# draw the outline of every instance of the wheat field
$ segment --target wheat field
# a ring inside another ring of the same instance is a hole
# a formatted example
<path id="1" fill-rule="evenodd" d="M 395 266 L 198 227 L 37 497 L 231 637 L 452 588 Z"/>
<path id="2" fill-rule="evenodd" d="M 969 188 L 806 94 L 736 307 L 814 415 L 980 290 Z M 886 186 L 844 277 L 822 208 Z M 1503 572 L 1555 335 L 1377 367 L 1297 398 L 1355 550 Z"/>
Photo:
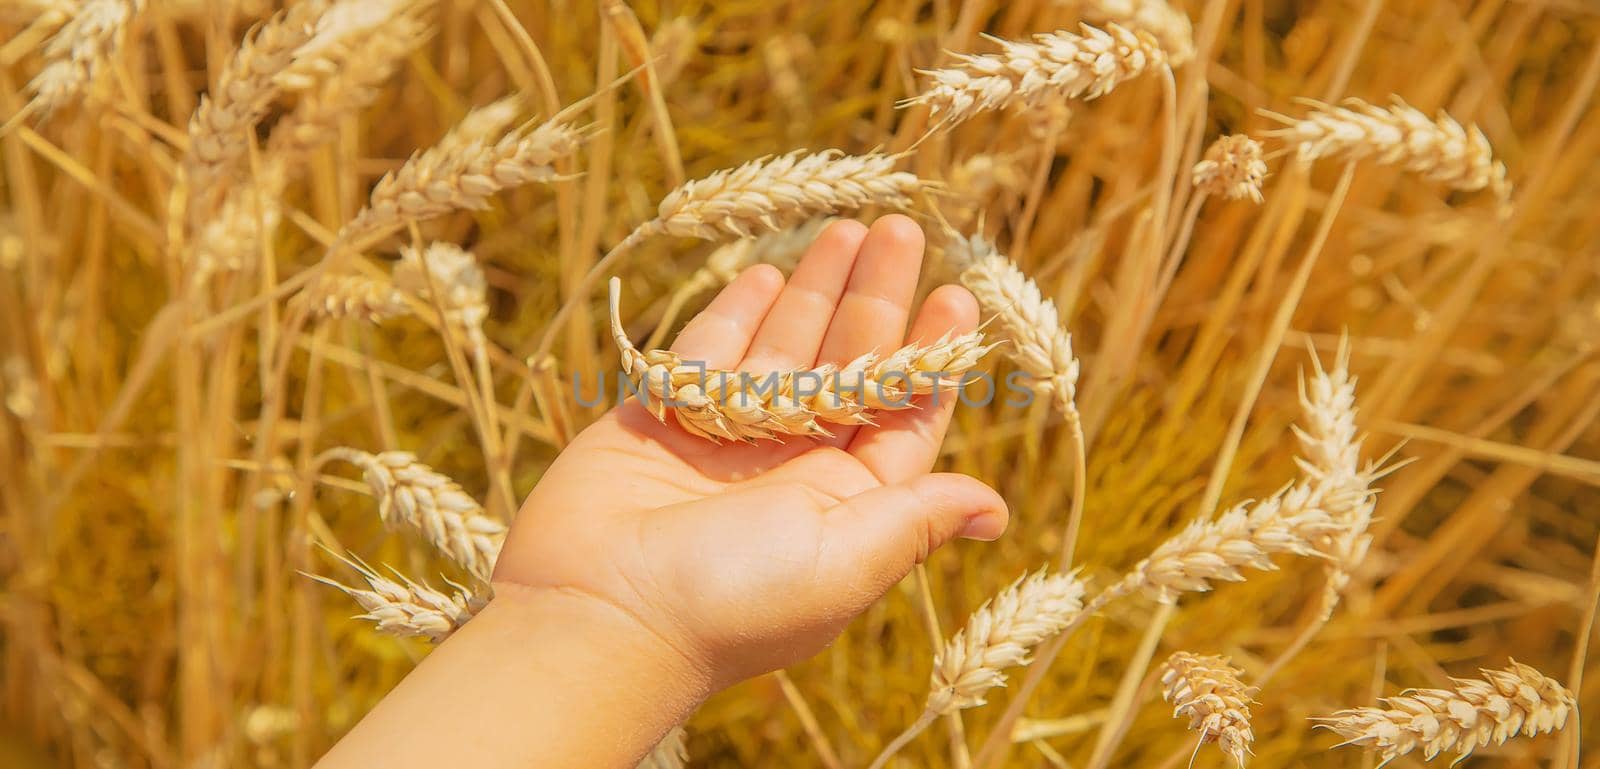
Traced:
<path id="1" fill-rule="evenodd" d="M 1039 397 L 1025 408 L 980 400 L 959 408 L 939 465 L 992 483 L 1013 511 L 1006 537 L 941 550 L 815 659 L 717 694 L 643 766 L 950 767 L 1362 767 L 1443 762 L 1596 769 L 1600 658 L 1590 661 L 1600 569 L 1600 8 L 1586 0 L 729 0 L 0 0 L 0 767 L 307 767 L 478 606 L 512 513 L 562 447 L 615 400 L 599 373 L 681 393 L 666 342 L 742 266 L 790 266 L 828 218 L 906 212 L 928 233 L 924 288 L 959 281 L 981 299 L 983 334 L 892 352 L 853 371 L 873 383 L 888 368 L 1020 376 Z M 891 404 L 882 390 L 832 411 L 793 399 L 736 397 L 658 413 L 711 440 L 802 439 Z"/>

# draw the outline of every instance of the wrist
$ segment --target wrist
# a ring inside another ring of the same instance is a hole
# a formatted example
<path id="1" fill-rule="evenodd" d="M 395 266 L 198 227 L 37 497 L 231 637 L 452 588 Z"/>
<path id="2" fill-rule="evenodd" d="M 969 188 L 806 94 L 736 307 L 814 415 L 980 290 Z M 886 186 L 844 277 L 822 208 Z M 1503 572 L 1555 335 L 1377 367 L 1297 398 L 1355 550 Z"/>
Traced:
<path id="1" fill-rule="evenodd" d="M 551 644 L 567 650 L 570 671 L 593 678 L 596 685 L 615 685 L 620 691 L 641 693 L 654 704 L 671 710 L 678 720 L 685 718 L 713 692 L 712 673 L 696 655 L 656 631 L 637 616 L 611 602 L 579 590 L 528 585 L 511 582 L 495 582 L 495 596 L 469 625 L 486 621 L 495 631 L 512 633 L 527 639 L 526 654 L 548 660 Z"/>

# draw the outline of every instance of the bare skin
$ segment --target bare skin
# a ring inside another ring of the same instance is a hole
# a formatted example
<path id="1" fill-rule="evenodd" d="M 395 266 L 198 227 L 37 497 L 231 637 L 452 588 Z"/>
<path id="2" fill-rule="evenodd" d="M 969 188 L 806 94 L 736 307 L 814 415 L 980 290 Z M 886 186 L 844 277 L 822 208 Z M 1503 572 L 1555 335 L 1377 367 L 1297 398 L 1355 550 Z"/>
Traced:
<path id="1" fill-rule="evenodd" d="M 884 414 L 876 426 L 837 429 L 833 439 L 717 445 L 658 421 L 634 401 L 620 406 L 580 434 L 549 469 L 522 507 L 498 563 L 492 604 L 432 654 L 323 759 L 321 767 L 632 767 L 660 737 L 714 691 L 813 656 L 932 551 L 954 538 L 994 539 L 1006 527 L 1006 505 L 992 489 L 965 475 L 929 473 L 957 398 L 943 392 L 913 410 Z M 709 367 L 764 372 L 836 362 L 976 327 L 977 304 L 966 290 L 949 285 L 932 292 L 913 323 L 909 312 L 923 251 L 922 231 L 905 216 L 887 216 L 868 227 L 849 220 L 826 228 L 787 282 L 769 265 L 749 268 L 683 330 L 672 349 Z"/>

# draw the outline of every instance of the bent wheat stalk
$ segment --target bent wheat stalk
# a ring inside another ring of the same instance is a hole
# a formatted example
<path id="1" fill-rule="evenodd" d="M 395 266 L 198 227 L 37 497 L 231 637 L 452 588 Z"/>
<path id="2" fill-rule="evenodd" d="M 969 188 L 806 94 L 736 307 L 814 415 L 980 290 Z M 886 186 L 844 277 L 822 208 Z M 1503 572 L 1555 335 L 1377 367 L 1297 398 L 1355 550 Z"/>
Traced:
<path id="1" fill-rule="evenodd" d="M 1048 99 L 1093 99 L 1110 92 L 1120 84 L 1166 64 L 1166 55 L 1149 33 L 1132 31 L 1113 23 L 1102 29 L 1081 23 L 1079 34 L 1064 30 L 1035 36 L 1032 43 L 994 39 L 1003 48 L 999 54 L 956 54 L 959 63 L 954 67 L 920 71 L 933 81 L 923 92 L 899 104 L 904 107 L 926 104 L 934 117 L 942 118 L 939 126 L 947 128 L 985 112 L 1023 105 L 1037 105 Z"/>
<path id="2" fill-rule="evenodd" d="M 1561 729 L 1578 705 L 1572 691 L 1532 667 L 1512 660 L 1508 668 L 1500 670 L 1482 670 L 1482 679 L 1454 679 L 1454 689 L 1413 689 L 1380 701 L 1388 707 L 1368 707 L 1343 710 L 1319 720 L 1319 727 L 1330 729 L 1346 739 L 1341 745 L 1358 745 L 1376 748 L 1383 765 L 1420 747 L 1428 761 L 1447 749 L 1458 753 L 1457 764 L 1480 746 L 1501 744 L 1518 735 L 1532 736 Z"/>
<path id="3" fill-rule="evenodd" d="M 883 356 L 868 353 L 842 366 L 759 374 L 708 369 L 667 350 L 639 351 L 627 337 L 620 317 L 620 279 L 612 278 L 609 294 L 612 336 L 620 352 L 623 370 L 649 411 L 664 423 L 669 410 L 686 431 L 706 439 L 752 441 L 789 435 L 824 436 L 832 434 L 821 424 L 872 425 L 872 411 L 917 408 L 914 397 L 941 393 L 952 398 L 964 375 L 992 348 L 978 332 L 943 338 L 929 345 L 912 344 Z"/>

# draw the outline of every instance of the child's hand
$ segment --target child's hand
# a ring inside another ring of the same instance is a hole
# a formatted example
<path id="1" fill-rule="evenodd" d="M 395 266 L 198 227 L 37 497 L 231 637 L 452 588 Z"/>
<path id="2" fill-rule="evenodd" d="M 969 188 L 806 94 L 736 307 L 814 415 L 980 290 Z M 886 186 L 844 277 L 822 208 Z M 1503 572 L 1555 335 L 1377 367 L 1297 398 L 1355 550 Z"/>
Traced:
<path id="1" fill-rule="evenodd" d="M 837 437 L 720 445 L 687 434 L 670 417 L 663 425 L 632 400 L 584 431 L 558 458 L 523 505 L 494 574 L 499 594 L 562 592 L 626 617 L 683 659 L 712 690 L 801 660 L 823 649 L 846 625 L 936 548 L 956 536 L 993 539 L 1006 527 L 1006 505 L 992 489 L 965 475 L 929 474 L 957 397 L 944 391 L 937 406 L 879 414 L 876 427 L 829 426 Z M 977 305 L 966 289 L 946 285 L 930 295 L 907 336 L 907 322 L 923 251 L 922 231 L 906 216 L 887 216 L 868 228 L 854 221 L 838 221 L 824 231 L 787 282 L 772 266 L 753 266 L 730 285 L 679 335 L 673 350 L 708 367 L 760 372 L 812 367 L 976 327 Z"/>

